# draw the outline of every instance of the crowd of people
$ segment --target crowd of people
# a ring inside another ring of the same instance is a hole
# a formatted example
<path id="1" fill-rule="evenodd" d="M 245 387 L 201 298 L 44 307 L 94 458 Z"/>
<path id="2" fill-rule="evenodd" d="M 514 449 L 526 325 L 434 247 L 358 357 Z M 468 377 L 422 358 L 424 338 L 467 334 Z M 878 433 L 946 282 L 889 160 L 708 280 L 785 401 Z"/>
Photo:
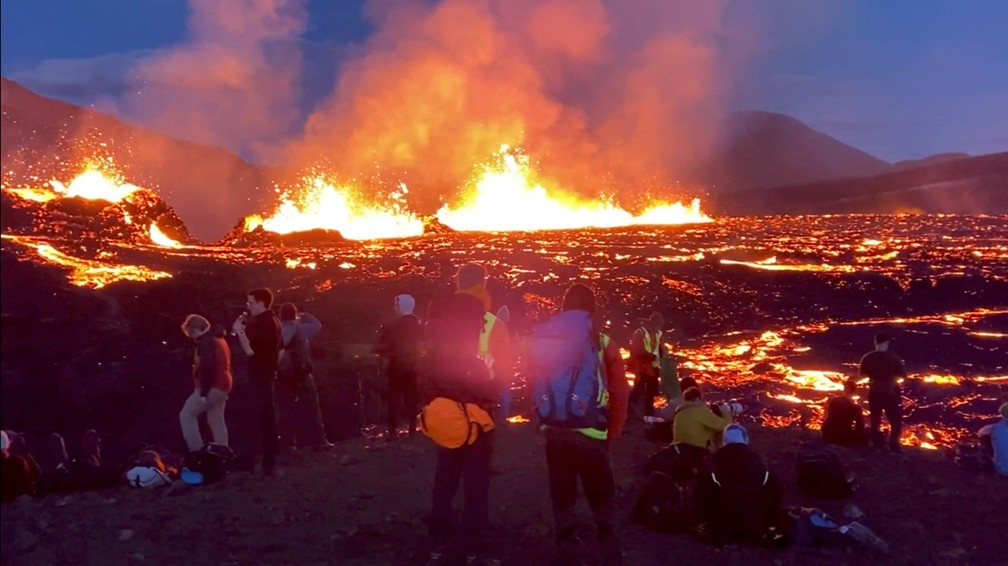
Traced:
<path id="1" fill-rule="evenodd" d="M 596 316 L 596 296 L 591 288 L 578 282 L 567 289 L 558 312 L 519 338 L 508 327 L 508 309 L 493 312 L 485 267 L 471 262 L 458 269 L 454 291 L 433 297 L 422 322 L 414 298 L 406 293 L 394 297 L 394 319 L 382 327 L 374 352 L 385 360 L 388 439 L 396 439 L 401 421 L 412 436 L 418 428 L 438 445 L 429 526 L 432 560 L 438 562 L 456 541 L 469 557 L 483 553 L 496 430 L 512 415 L 511 393 L 517 371 L 525 376 L 532 401 L 531 413 L 545 439 L 545 459 L 557 547 L 561 558 L 576 545 L 576 502 L 582 492 L 593 514 L 600 553 L 613 565 L 621 555 L 615 509 L 616 485 L 609 454 L 633 412 L 675 448 L 661 466 L 676 486 L 687 475 L 691 482 L 694 529 L 717 540 L 767 540 L 783 528 L 782 483 L 749 445 L 749 433 L 736 419 L 744 409 L 736 403 L 707 403 L 701 383 L 678 373 L 675 355 L 663 340 L 665 320 L 655 312 L 633 333 L 626 362 Z M 192 388 L 179 413 L 181 435 L 189 454 L 224 456 L 251 470 L 258 459 L 263 476 L 275 474 L 278 453 L 288 449 L 330 449 L 313 374 L 310 340 L 323 329 L 319 319 L 286 302 L 274 313 L 274 294 L 267 288 L 249 290 L 245 312 L 231 325 L 231 335 L 199 314 L 188 315 L 180 328 L 194 343 Z M 138 488 L 165 485 L 193 470 L 166 464 L 157 451 L 145 450 L 130 462 L 129 470 L 111 473 L 102 466 L 97 432 L 89 431 L 71 460 L 61 439 L 50 439 L 54 456 L 43 461 L 28 453 L 22 436 L 3 433 L 3 502 L 42 492 L 107 485 L 123 477 Z M 845 383 L 844 393 L 827 402 L 821 434 L 827 443 L 852 446 L 869 444 L 900 451 L 903 361 L 888 348 L 892 337 L 881 333 L 875 336 L 875 349 L 861 359 L 859 377 L 868 380 L 869 428 L 857 400 L 857 378 Z M 1000 407 L 1002 421 L 981 431 L 981 443 L 995 471 L 1008 476 L 1008 402 Z M 228 400 L 234 387 L 242 387 L 252 409 L 239 428 L 244 438 L 232 439 L 224 419 Z M 461 523 L 453 523 L 452 502 L 460 488 L 465 496 Z M 210 438 L 201 436 L 199 417 L 205 415 Z M 888 438 L 881 431 L 883 415 L 890 425 Z M 655 398 L 666 399 L 656 411 Z"/>

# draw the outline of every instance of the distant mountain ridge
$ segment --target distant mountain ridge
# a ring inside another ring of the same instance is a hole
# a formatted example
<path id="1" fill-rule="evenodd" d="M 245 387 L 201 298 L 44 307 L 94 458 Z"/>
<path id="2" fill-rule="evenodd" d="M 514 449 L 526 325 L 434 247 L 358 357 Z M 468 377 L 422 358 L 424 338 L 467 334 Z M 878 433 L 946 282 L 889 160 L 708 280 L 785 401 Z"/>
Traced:
<path id="1" fill-rule="evenodd" d="M 890 167 L 889 163 L 813 129 L 796 119 L 783 114 L 759 111 L 735 112 L 728 118 L 721 147 L 701 175 L 714 192 L 745 190 L 847 178 L 873 176 L 884 172 Z"/>

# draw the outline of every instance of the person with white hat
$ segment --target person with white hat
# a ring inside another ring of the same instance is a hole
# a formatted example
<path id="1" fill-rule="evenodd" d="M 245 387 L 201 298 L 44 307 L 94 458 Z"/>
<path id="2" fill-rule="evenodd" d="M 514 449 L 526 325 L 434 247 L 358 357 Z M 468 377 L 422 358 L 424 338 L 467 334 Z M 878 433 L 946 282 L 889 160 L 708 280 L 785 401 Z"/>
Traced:
<path id="1" fill-rule="evenodd" d="M 747 430 L 741 424 L 733 423 L 726 426 L 722 433 L 722 444 L 698 479 L 695 495 L 695 501 L 703 533 L 725 543 L 759 542 L 765 540 L 775 527 L 779 527 L 782 511 L 783 490 L 780 480 L 765 464 L 758 454 L 748 446 L 749 438 Z"/>

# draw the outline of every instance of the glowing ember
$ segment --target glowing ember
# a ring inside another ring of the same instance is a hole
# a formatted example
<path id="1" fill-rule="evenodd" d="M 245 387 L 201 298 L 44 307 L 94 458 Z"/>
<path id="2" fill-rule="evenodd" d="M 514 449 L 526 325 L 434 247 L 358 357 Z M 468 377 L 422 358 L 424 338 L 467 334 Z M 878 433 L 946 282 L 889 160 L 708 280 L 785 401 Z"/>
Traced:
<path id="1" fill-rule="evenodd" d="M 606 228 L 637 225 L 662 225 L 711 222 L 710 218 L 701 212 L 699 199 L 693 200 L 690 206 L 663 203 L 651 206 L 639 216 L 635 216 L 608 200 L 591 201 L 549 190 L 535 180 L 528 157 L 503 144 L 496 156 L 499 162 L 485 166 L 474 184 L 474 190 L 458 209 L 445 205 L 437 212 L 437 219 L 443 224 L 459 231 L 489 231 L 494 232 L 593 228 Z"/>
<path id="2" fill-rule="evenodd" d="M 244 220 L 246 232 L 260 226 L 267 231 L 283 234 L 319 229 L 337 231 L 345 238 L 356 240 L 413 237 L 423 234 L 423 223 L 421 219 L 404 209 L 401 202 L 408 191 L 404 184 L 390 196 L 391 205 L 383 206 L 368 204 L 355 197 L 347 187 L 339 187 L 324 177 L 305 179 L 306 186 L 296 194 L 290 191 L 281 192 L 279 207 L 267 218 L 252 215 Z"/>
<path id="3" fill-rule="evenodd" d="M 517 415 L 515 416 L 509 417 L 505 420 L 510 423 L 514 423 L 518 424 L 531 422 L 529 419 L 521 415 Z"/>
<path id="4" fill-rule="evenodd" d="M 136 265 L 114 264 L 73 257 L 64 253 L 47 243 L 36 242 L 5 234 L 2 238 L 14 241 L 34 249 L 40 257 L 49 263 L 68 268 L 72 271 L 68 276 L 69 282 L 74 285 L 98 289 L 117 281 L 125 280 L 145 282 L 159 279 L 170 278 L 171 274 Z"/>
<path id="5" fill-rule="evenodd" d="M 167 235 L 158 227 L 156 223 L 151 223 L 149 230 L 150 239 L 155 244 L 162 247 L 173 248 L 180 248 L 184 247 L 183 244 L 173 239 Z"/>

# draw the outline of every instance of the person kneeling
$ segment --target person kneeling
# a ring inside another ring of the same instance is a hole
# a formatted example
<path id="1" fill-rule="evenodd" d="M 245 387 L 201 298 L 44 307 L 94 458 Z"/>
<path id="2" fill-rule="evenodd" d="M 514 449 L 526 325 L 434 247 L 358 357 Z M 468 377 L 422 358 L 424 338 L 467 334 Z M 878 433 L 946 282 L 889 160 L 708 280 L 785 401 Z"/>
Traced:
<path id="1" fill-rule="evenodd" d="M 735 543 L 758 544 L 773 540 L 775 531 L 781 525 L 782 509 L 782 486 L 776 475 L 772 473 L 757 454 L 748 447 L 748 432 L 739 423 L 726 426 L 723 433 L 723 447 L 716 452 L 707 468 L 700 474 L 695 493 L 695 503 L 701 524 L 700 533 L 719 543 Z"/>
<path id="2" fill-rule="evenodd" d="M 864 415 L 861 408 L 853 398 L 857 390 L 857 383 L 853 380 L 849 380 L 844 383 L 844 390 L 843 394 L 830 399 L 826 406 L 825 417 L 822 428 L 823 439 L 828 443 L 845 446 L 866 445 L 869 440 L 865 427 Z"/>

